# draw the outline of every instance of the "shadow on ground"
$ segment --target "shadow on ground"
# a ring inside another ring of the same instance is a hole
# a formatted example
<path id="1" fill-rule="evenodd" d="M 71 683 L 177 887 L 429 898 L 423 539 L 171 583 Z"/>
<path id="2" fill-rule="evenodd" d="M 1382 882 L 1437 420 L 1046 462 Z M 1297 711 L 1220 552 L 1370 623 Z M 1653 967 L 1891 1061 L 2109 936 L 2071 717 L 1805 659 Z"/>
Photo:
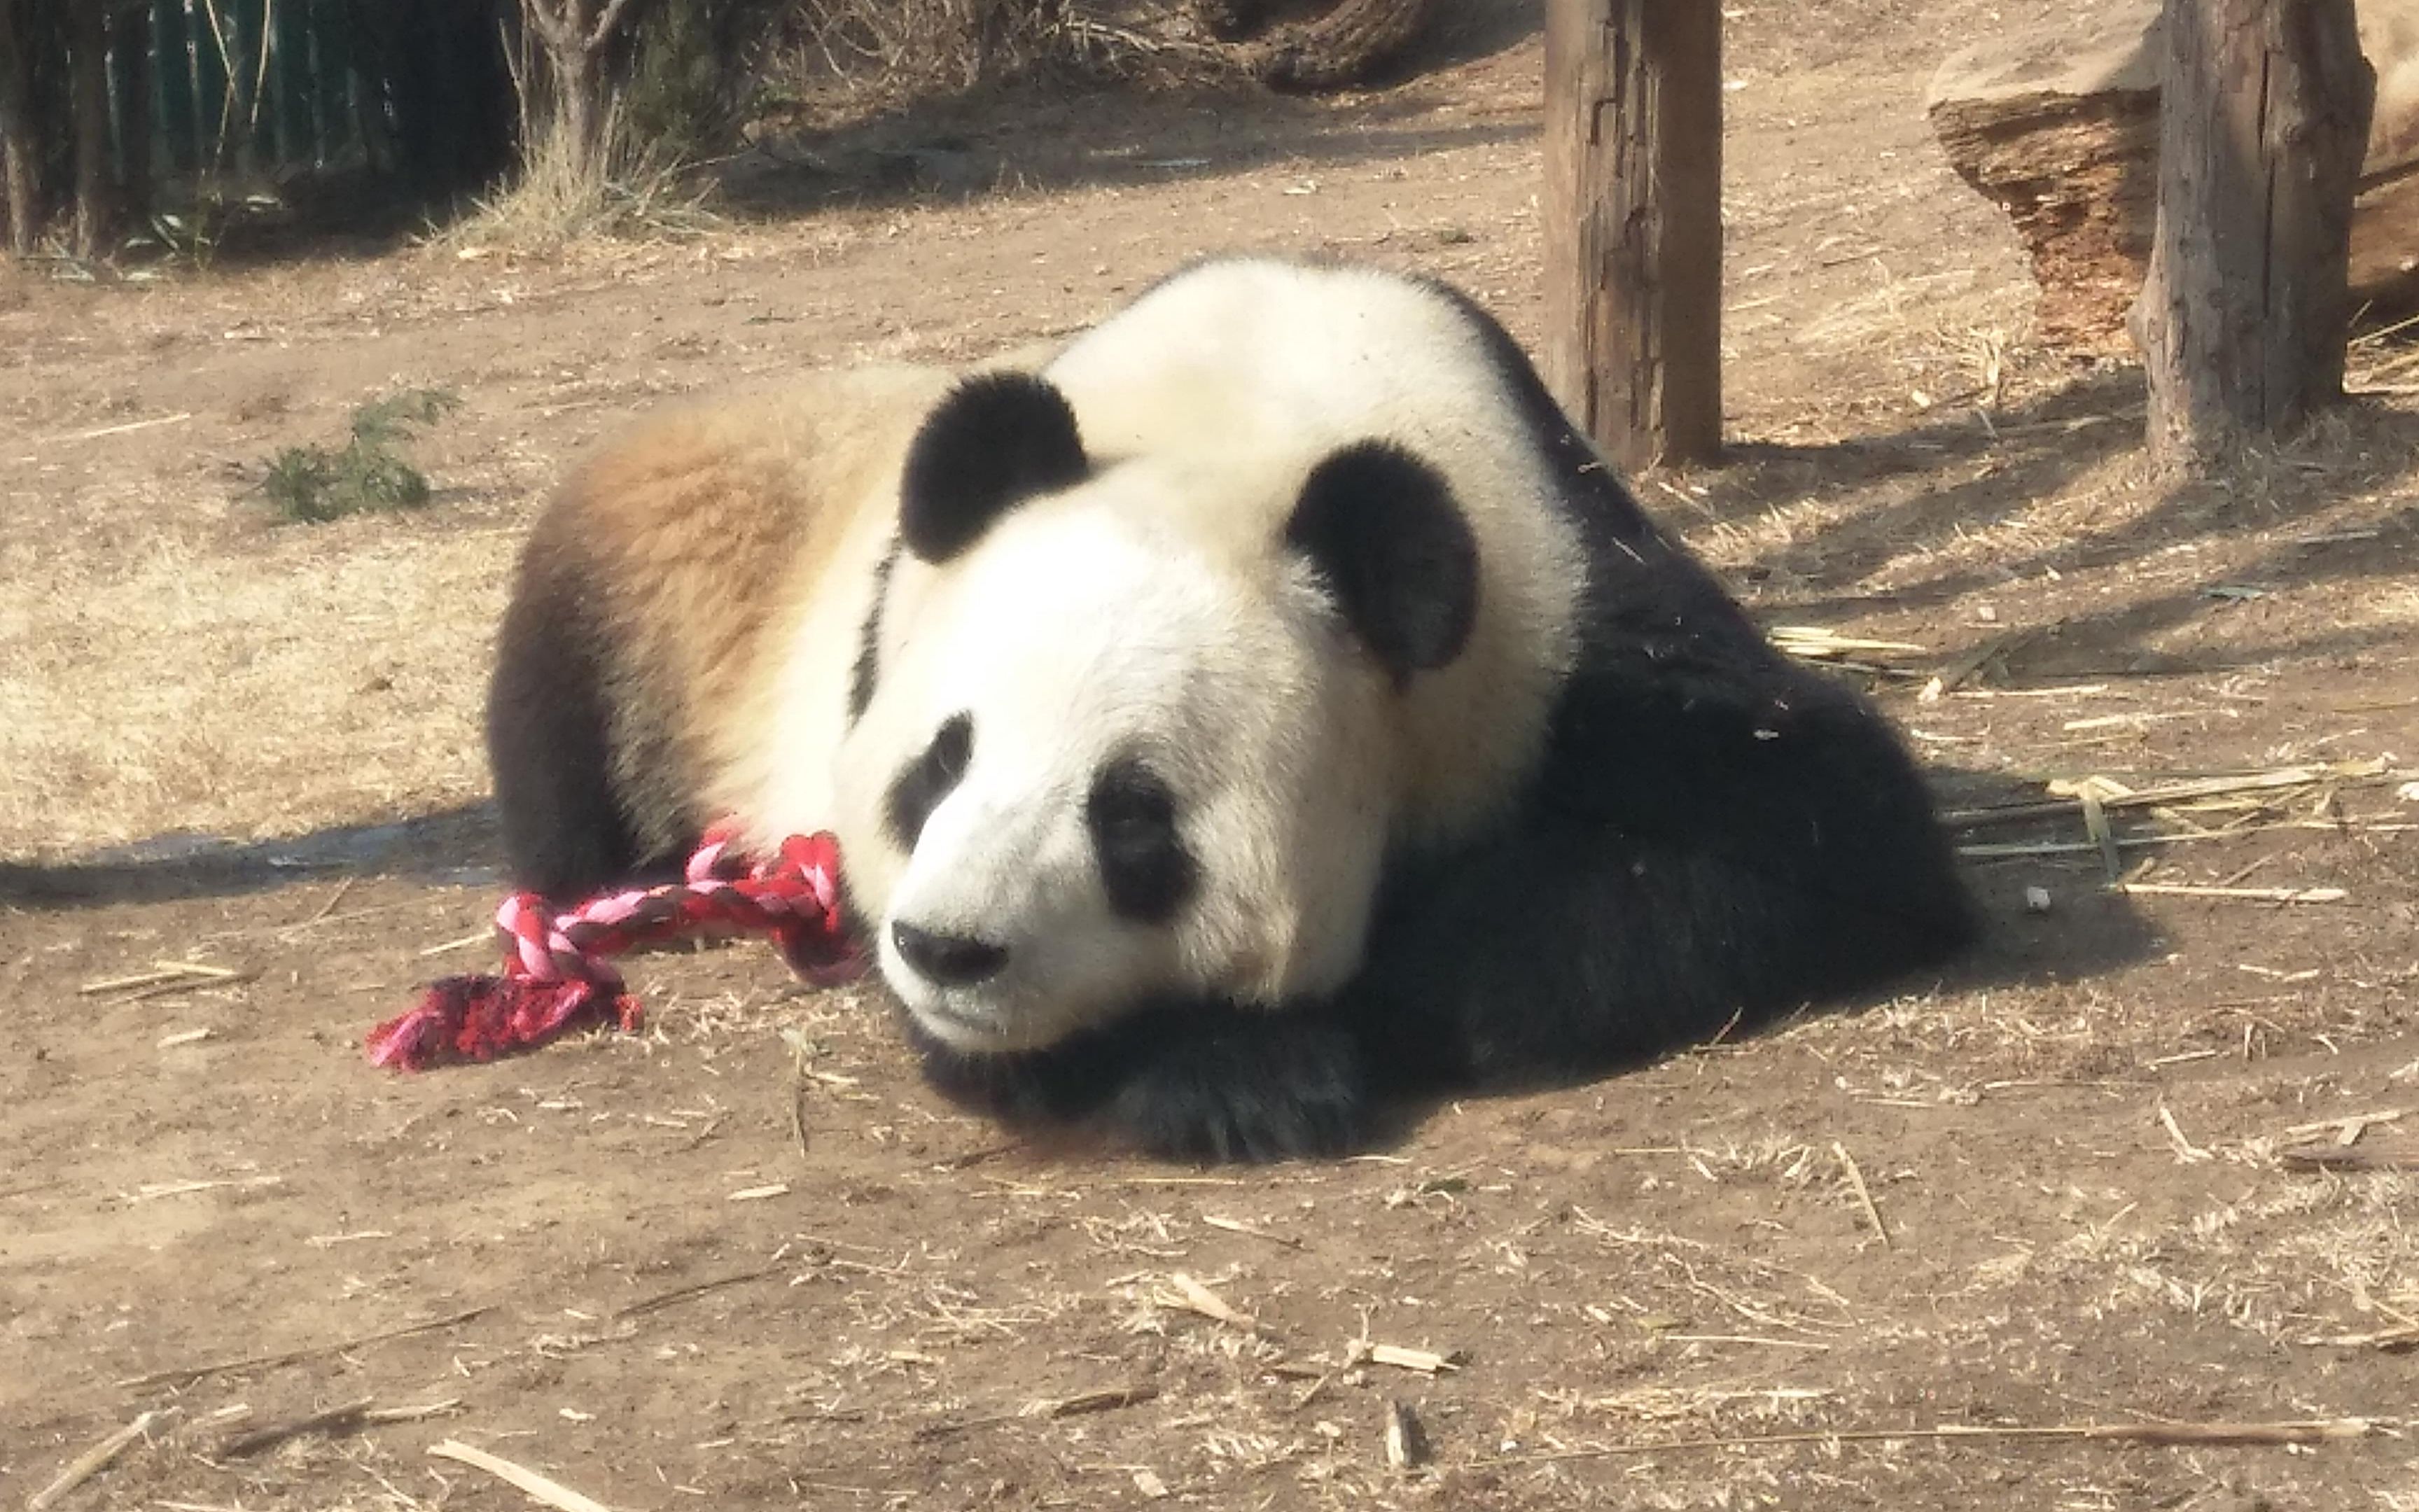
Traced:
<path id="1" fill-rule="evenodd" d="M 0 861 L 0 907 L 71 908 L 230 896 L 265 891 L 333 873 L 394 877 L 434 885 L 493 886 L 499 881 L 493 806 L 483 801 L 394 822 L 337 825 L 294 837 L 250 842 L 188 833 L 167 834 L 69 860 L 29 862 Z"/>
<path id="2" fill-rule="evenodd" d="M 1518 49 L 1543 29 L 1539 7 L 1522 0 L 1460 0 L 1438 12 L 1419 44 L 1364 88 L 1327 95 L 1287 94 L 1252 85 L 1213 58 L 1144 45 L 1140 60 L 1149 81 L 1109 60 L 1089 69 L 1045 66 L 1021 79 L 906 100 L 830 127 L 759 132 L 760 145 L 723 164 L 718 184 L 727 202 L 746 212 L 776 215 L 838 204 L 880 206 L 928 197 L 961 200 L 1001 190 L 1071 190 L 1226 175 L 1283 160 L 1335 168 L 1532 136 L 1537 129 L 1535 97 L 1528 96 L 1510 118 L 1487 125 L 1432 127 L 1441 98 L 1422 79 Z"/>
<path id="3" fill-rule="evenodd" d="M 0 862 L 0 908 L 64 909 L 246 895 L 340 874 L 398 879 L 428 885 L 501 887 L 493 808 L 484 801 L 395 822 L 334 826 L 297 836 L 247 843 L 183 833 L 164 835 L 88 856 L 57 861 Z M 2067 910 L 2047 928 L 2025 913 L 2020 890 L 1997 885 L 1986 867 L 1967 871 L 1986 918 L 1986 939 L 1944 979 L 1952 986 L 1985 986 L 2072 979 L 2115 968 L 2139 957 L 2149 943 L 2149 933 L 2121 896 L 2106 895 Z M 1973 810 L 2040 798 L 2039 784 L 2003 775 L 1935 769 L 1932 776 L 1944 810 Z"/>
<path id="4" fill-rule="evenodd" d="M 1736 571 L 1750 582 L 1787 574 L 1825 587 L 1763 605 L 1764 614 L 1811 620 L 1879 609 L 1941 609 L 1968 594 L 2057 573 L 2123 568 L 2192 543 L 2283 527 L 2408 483 L 2419 465 L 2419 415 L 2354 400 L 2320 422 L 2310 436 L 2276 453 L 2251 458 L 2224 481 L 2172 486 L 2152 504 L 2100 531 L 2086 525 L 2032 552 L 1957 565 L 1879 593 L 1853 588 L 1896 560 L 1948 549 L 1961 535 L 2011 519 L 2139 447 L 2145 396 L 2139 370 L 2117 369 L 2088 374 L 2022 409 L 1983 420 L 1973 413 L 1889 435 L 1806 447 L 1745 442 L 1732 450 L 1732 465 L 1703 475 L 1705 515 L 1718 523 L 1742 523 L 1782 502 L 1857 493 L 1902 476 L 1940 481 L 1793 536 Z M 2204 580 L 2104 608 L 2080 608 L 2045 623 L 1939 647 L 1949 661 L 2004 640 L 1998 662 L 2015 676 L 2073 676 L 2225 671 L 2283 658 L 2359 656 L 2398 638 L 2394 632 L 2296 623 L 2271 641 L 2200 656 L 2162 653 L 2149 643 L 2161 632 L 2214 609 L 2323 583 L 2408 581 L 2419 568 L 2419 504 L 2401 504 L 2352 531 L 2280 534 L 2251 562 L 2214 562 Z"/>
<path id="5" fill-rule="evenodd" d="M 1025 85 L 925 102 L 839 129 L 771 137 L 721 166 L 717 185 L 723 202 L 739 214 L 773 218 L 826 208 L 900 206 L 931 200 L 959 203 L 996 193 L 1128 187 L 1225 177 L 1280 163 L 1337 171 L 1434 153 L 1533 139 L 1540 129 L 1533 110 L 1512 118 L 1440 124 L 1418 88 L 1339 101 L 1299 99 L 1243 89 L 1145 90 L 1129 87 L 1064 92 Z"/>

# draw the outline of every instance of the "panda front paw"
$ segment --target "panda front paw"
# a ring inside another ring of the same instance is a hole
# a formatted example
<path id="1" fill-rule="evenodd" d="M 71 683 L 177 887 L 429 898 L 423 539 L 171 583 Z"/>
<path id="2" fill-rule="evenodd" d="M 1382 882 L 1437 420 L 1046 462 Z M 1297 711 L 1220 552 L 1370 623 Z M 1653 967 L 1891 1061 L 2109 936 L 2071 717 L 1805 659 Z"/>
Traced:
<path id="1" fill-rule="evenodd" d="M 1374 1108 L 1368 1068 L 1360 1044 L 1346 1029 L 1316 1022 L 1221 1012 L 1153 1046 L 1154 1053 L 1139 1060 L 1101 1111 L 1100 1118 L 1114 1135 L 1153 1156 L 1201 1163 L 1265 1163 L 1292 1158 L 1330 1158 L 1351 1153 L 1369 1142 Z"/>
<path id="2" fill-rule="evenodd" d="M 1086 1129 L 1148 1155 L 1202 1163 L 1257 1163 L 1349 1154 L 1370 1143 L 1377 1117 L 1373 1079 L 1364 1048 L 1348 1030 L 1317 1019 L 1204 1006 L 1143 1012 L 1113 1027 L 1038 1052 L 996 1056 L 954 1052 L 906 1022 L 929 1084 L 954 1102 L 1016 1127 Z"/>

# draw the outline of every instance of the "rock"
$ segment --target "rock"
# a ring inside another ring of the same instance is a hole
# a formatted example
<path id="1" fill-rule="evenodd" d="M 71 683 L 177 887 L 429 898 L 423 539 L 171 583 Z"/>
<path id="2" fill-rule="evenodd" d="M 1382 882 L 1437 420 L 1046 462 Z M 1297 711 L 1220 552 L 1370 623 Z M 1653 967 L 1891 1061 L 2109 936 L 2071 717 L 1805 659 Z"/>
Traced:
<path id="1" fill-rule="evenodd" d="M 2007 211 L 2027 251 L 2040 289 L 2040 335 L 2052 345 L 2092 352 L 2132 352 L 2125 316 L 2142 282 L 2152 238 L 2155 209 L 2160 5 L 2154 0 L 2067 5 L 2065 15 L 2006 31 L 1954 54 L 1938 69 L 1925 96 L 1926 112 L 1952 166 L 1973 186 Z M 2356 0 L 2363 47 L 2378 75 L 2377 102 L 2352 226 L 2351 284 L 2355 306 L 2419 307 L 2419 0 Z"/>

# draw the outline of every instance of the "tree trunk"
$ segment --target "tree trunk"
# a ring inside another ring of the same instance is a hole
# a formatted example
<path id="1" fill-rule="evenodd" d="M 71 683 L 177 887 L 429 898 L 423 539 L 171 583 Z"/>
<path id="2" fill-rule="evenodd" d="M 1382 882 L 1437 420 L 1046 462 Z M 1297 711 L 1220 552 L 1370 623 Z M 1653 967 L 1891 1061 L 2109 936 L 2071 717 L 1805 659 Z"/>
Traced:
<path id="1" fill-rule="evenodd" d="M 150 0 L 123 6 L 114 18 L 111 34 L 113 50 L 121 62 L 120 157 L 122 170 L 120 210 L 136 224 L 148 222 L 153 203 L 153 25 Z"/>
<path id="2" fill-rule="evenodd" d="M 557 93 L 555 128 L 565 137 L 556 147 L 567 154 L 567 163 L 582 181 L 597 166 L 602 151 L 600 117 L 600 71 L 596 51 L 584 47 L 573 47 L 552 56 L 551 65 Z"/>
<path id="3" fill-rule="evenodd" d="M 2161 0 L 2102 0 L 2087 17 L 2062 11 L 1999 27 L 1944 60 L 1926 90 L 1926 113 L 1951 168 L 2005 213 L 2026 252 L 2039 290 L 2034 333 L 2047 344 L 2071 351 L 2134 357 L 2128 313 L 2144 285 L 2155 225 L 2160 128 L 2159 72 L 2166 52 Z M 2351 307 L 2386 319 L 2419 312 L 2419 0 L 2356 0 L 2363 52 L 2377 74 L 2376 102 L 2350 222 Z"/>
<path id="4" fill-rule="evenodd" d="M 2350 211 L 2374 100 L 2374 77 L 2360 50 L 2351 0 L 2167 0 L 2163 71 L 2157 222 L 2148 279 L 2133 316 L 2149 380 L 2148 445 L 2163 471 L 2194 472 L 2218 462 L 2246 440 L 2279 437 L 2341 393 L 2349 308 L 2347 278 Z"/>
<path id="5" fill-rule="evenodd" d="M 635 26 L 648 9 L 644 0 L 521 0 L 524 22 L 537 33 L 553 80 L 551 128 L 568 138 L 557 147 L 569 153 L 569 164 L 584 177 L 604 168 L 606 57 L 609 47 L 625 27 Z"/>
<path id="6" fill-rule="evenodd" d="M 1545 370 L 1549 385 L 1579 424 L 1625 469 L 1712 458 L 1720 446 L 1721 141 L 1720 8 L 1712 0 L 1548 0 L 1546 35 Z"/>
<path id="7" fill-rule="evenodd" d="M 19 256 L 29 255 L 44 216 L 40 182 L 40 151 L 29 103 L 31 74 L 22 0 L 0 0 L 0 187 L 5 187 L 9 250 Z"/>
<path id="8" fill-rule="evenodd" d="M 73 125 L 75 208 L 74 243 L 77 255 L 89 258 L 103 255 L 112 227 L 114 205 L 107 78 L 108 13 L 101 0 L 85 0 L 72 8 L 69 50 L 71 114 Z"/>

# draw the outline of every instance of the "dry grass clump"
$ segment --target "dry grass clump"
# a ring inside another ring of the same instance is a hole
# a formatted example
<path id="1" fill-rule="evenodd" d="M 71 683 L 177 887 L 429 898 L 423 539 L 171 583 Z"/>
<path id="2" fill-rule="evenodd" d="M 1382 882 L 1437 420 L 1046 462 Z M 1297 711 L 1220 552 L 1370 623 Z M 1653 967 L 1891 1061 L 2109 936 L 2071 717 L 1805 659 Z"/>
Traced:
<path id="1" fill-rule="evenodd" d="M 2419 315 L 2355 334 L 2350 341 L 2347 355 L 2346 389 L 2355 393 L 2407 394 L 2419 392 Z"/>
<path id="2" fill-rule="evenodd" d="M 472 210 L 435 238 L 436 244 L 462 255 L 495 247 L 543 254 L 580 241 L 600 239 L 643 241 L 685 239 L 707 233 L 724 223 L 710 207 L 711 186 L 696 177 L 670 153 L 637 140 L 617 110 L 609 118 L 600 168 L 590 169 L 559 133 L 544 133 L 525 155 L 517 177 L 502 191 L 475 202 Z"/>
<path id="3" fill-rule="evenodd" d="M 1086 5 L 1067 0 L 801 0 L 769 72 L 771 92 L 804 108 L 809 116 L 847 118 L 899 105 L 908 100 L 1038 75 L 1202 77 L 1231 72 L 1223 50 L 1190 37 L 1172 5 L 1137 3 Z"/>

